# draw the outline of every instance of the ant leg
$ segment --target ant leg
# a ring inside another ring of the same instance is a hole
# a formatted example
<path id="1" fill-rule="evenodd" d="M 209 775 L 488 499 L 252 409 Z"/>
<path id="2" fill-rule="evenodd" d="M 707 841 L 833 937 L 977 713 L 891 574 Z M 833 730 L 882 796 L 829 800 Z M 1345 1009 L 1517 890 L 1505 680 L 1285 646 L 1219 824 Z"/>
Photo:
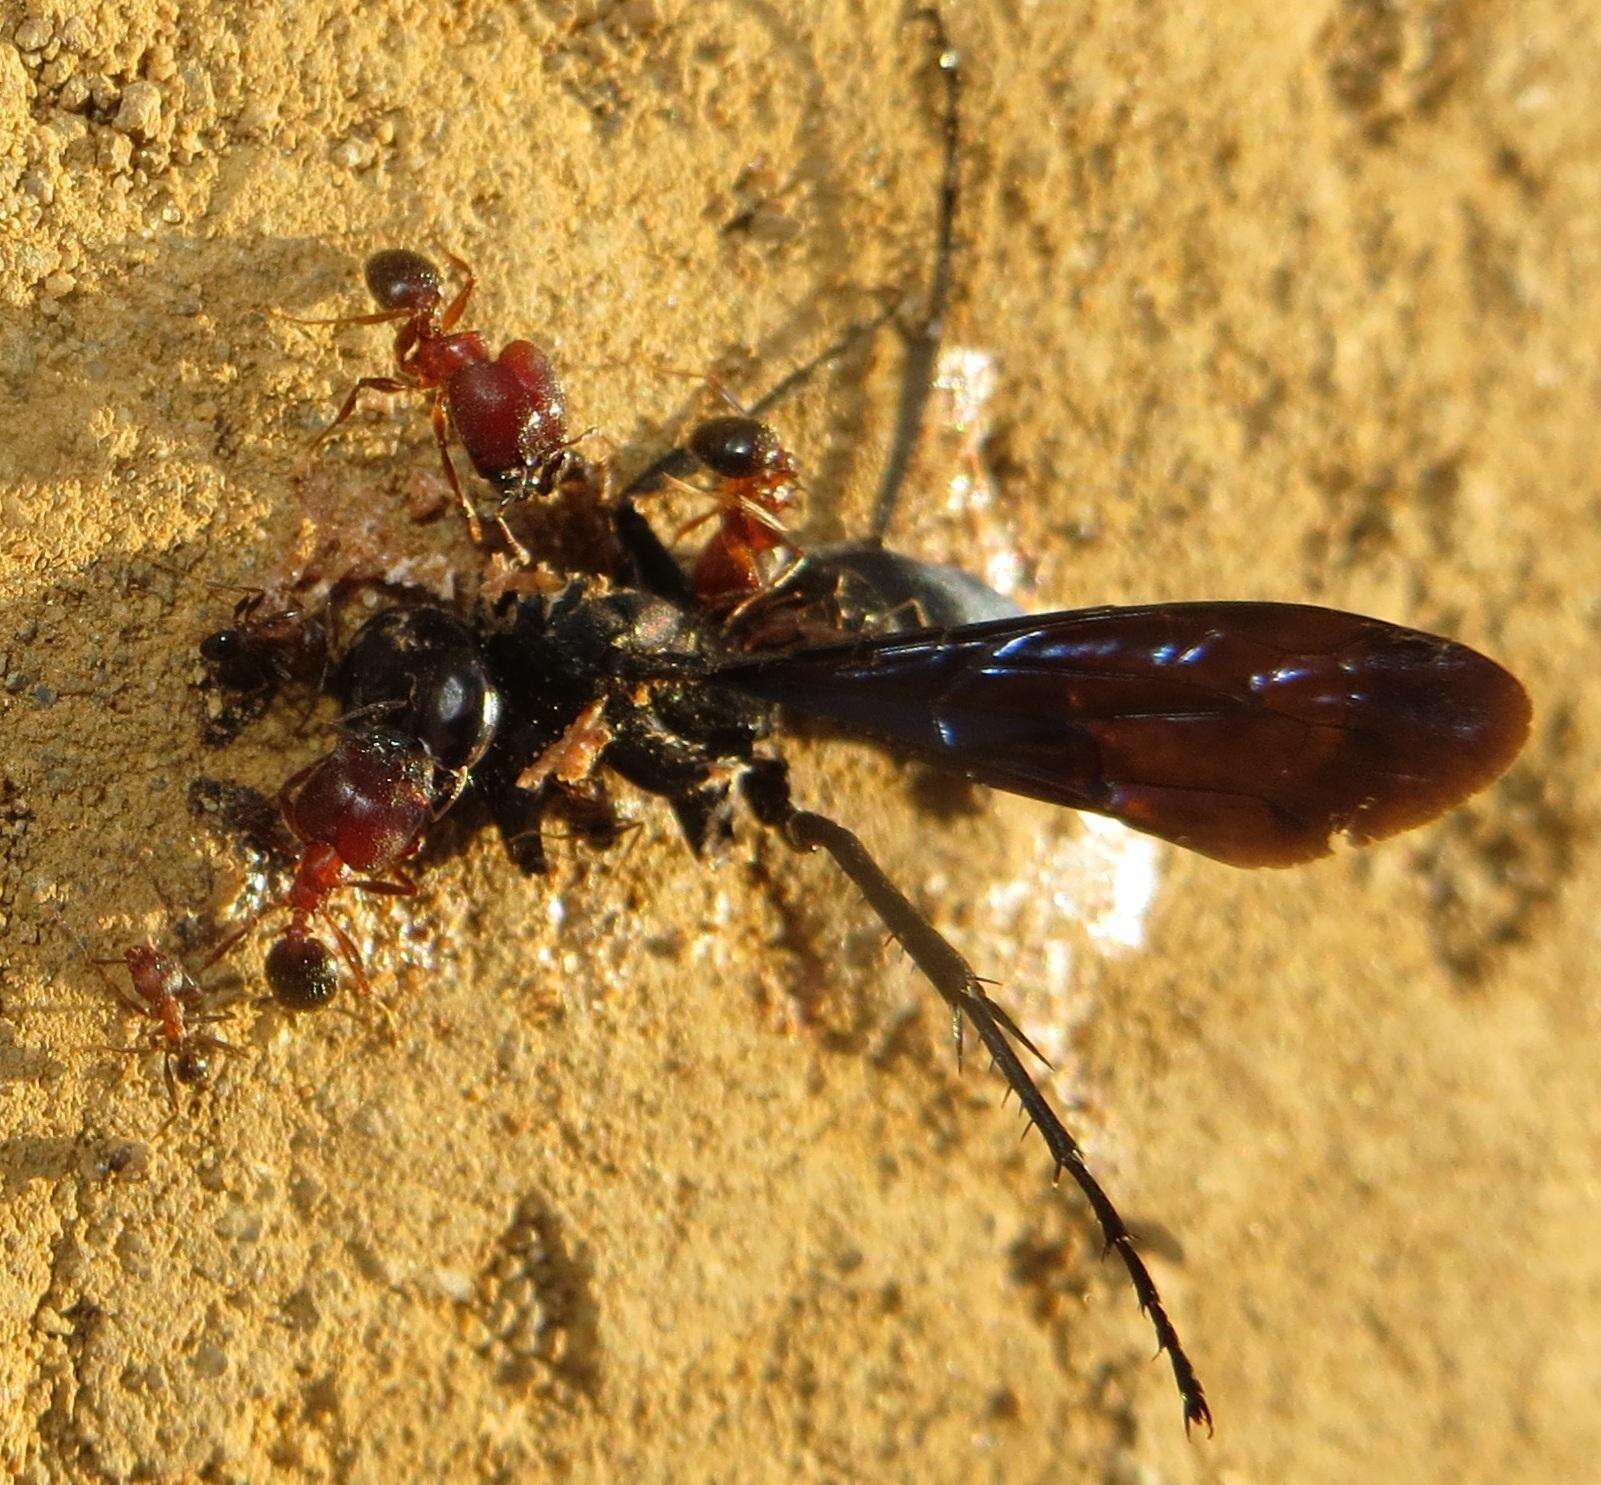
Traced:
<path id="1" fill-rule="evenodd" d="M 373 991 L 358 949 L 348 933 L 337 921 L 325 913 L 319 912 L 318 916 L 327 926 L 335 939 L 336 945 L 355 979 L 358 991 L 363 997 L 372 997 Z"/>
<path id="2" fill-rule="evenodd" d="M 288 805 L 294 792 L 320 764 L 314 763 L 306 766 L 292 775 L 281 787 L 276 797 L 275 808 L 281 818 L 288 820 Z"/>
<path id="3" fill-rule="evenodd" d="M 491 518 L 492 522 L 511 554 L 513 562 L 519 567 L 527 567 L 533 564 L 532 554 L 510 529 L 504 514 L 504 503 L 494 511 Z"/>
<path id="4" fill-rule="evenodd" d="M 411 317 L 414 312 L 409 309 L 379 311 L 358 315 L 327 317 L 298 317 L 270 307 L 266 312 L 268 317 L 303 326 L 333 326 L 370 325 L 393 322 Z"/>
<path id="5" fill-rule="evenodd" d="M 288 910 L 288 904 L 280 902 L 268 905 L 249 915 L 241 925 L 221 940 L 201 964 L 198 973 L 203 974 L 230 952 L 269 914 L 278 910 Z"/>
<path id="6" fill-rule="evenodd" d="M 356 945 L 346 930 L 330 915 L 323 911 L 317 915 L 331 932 L 342 957 L 351 971 L 359 994 L 377 1008 L 383 1017 L 391 1038 L 398 1039 L 395 1011 L 375 994 Z"/>
<path id="7" fill-rule="evenodd" d="M 346 421 L 353 415 L 361 392 L 369 389 L 391 395 L 418 389 L 412 383 L 391 377 L 366 376 L 359 379 L 351 389 L 335 418 L 312 441 L 311 448 L 315 449 L 325 441 Z"/>
<path id="8" fill-rule="evenodd" d="M 475 545 L 483 545 L 483 530 L 478 514 L 466 496 L 455 469 L 449 449 L 449 421 L 448 410 L 443 392 L 436 390 L 430 411 L 430 418 L 447 483 L 468 524 L 470 538 Z"/>
<path id="9" fill-rule="evenodd" d="M 925 310 L 920 325 L 907 334 L 902 390 L 891 446 L 874 504 L 868 535 L 869 544 L 881 545 L 892 518 L 921 429 L 936 372 L 949 302 L 955 244 L 955 219 L 960 179 L 960 114 L 961 92 L 960 55 L 952 46 L 938 10 L 931 7 L 918 13 L 930 23 L 944 86 L 943 163 L 936 215 L 934 258 Z"/>
<path id="10" fill-rule="evenodd" d="M 207 1049 L 235 1054 L 243 1053 L 243 1049 L 239 1046 L 224 1039 L 210 1034 L 192 1036 L 191 1040 L 194 1045 Z"/>
<path id="11" fill-rule="evenodd" d="M 1160 1349 L 1168 1352 L 1183 1405 L 1186 1426 L 1204 1424 L 1211 1432 L 1212 1420 L 1203 1389 L 1121 1215 L 1085 1163 L 1082 1152 L 1027 1069 L 1013 1043 L 1033 1051 L 1017 1024 L 989 995 L 969 963 L 888 878 L 856 835 L 823 815 L 794 809 L 784 797 L 768 797 L 757 805 L 765 823 L 778 827 L 797 850 L 825 849 L 955 1015 L 967 1019 L 1019 1101 L 1032 1127 L 1039 1131 L 1059 1172 L 1068 1170 L 1096 1216 L 1108 1248 L 1119 1252 L 1142 1309 L 1151 1318 Z"/>
<path id="12" fill-rule="evenodd" d="M 380 879 L 355 879 L 345 884 L 352 889 L 374 895 L 407 898 L 417 895 L 420 891 L 420 885 L 410 877 L 397 870 L 398 881 L 391 881 Z"/>
<path id="13" fill-rule="evenodd" d="M 113 995 L 129 1009 L 142 1016 L 148 1017 L 151 1013 L 150 1007 L 130 990 L 126 989 L 112 976 L 105 973 L 103 966 L 113 966 L 126 967 L 126 961 L 120 958 L 108 959 L 89 958 L 85 951 L 85 957 L 88 963 L 95 968 L 97 974 Z M 84 947 L 80 941 L 80 950 Z"/>
<path id="14" fill-rule="evenodd" d="M 448 251 L 444 251 L 443 256 L 463 279 L 462 286 L 443 312 L 439 322 L 441 331 L 449 331 L 459 322 L 474 291 L 476 284 L 475 273 L 465 260 Z"/>

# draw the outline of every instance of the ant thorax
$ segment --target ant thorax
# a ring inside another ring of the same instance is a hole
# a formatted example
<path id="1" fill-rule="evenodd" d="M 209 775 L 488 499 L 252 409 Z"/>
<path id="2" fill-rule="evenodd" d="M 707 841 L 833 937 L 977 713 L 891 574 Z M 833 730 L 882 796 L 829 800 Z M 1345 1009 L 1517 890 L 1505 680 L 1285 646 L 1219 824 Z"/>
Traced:
<path id="1" fill-rule="evenodd" d="M 723 654 L 718 637 L 660 599 L 625 588 L 600 593 L 576 583 L 552 599 L 524 599 L 483 639 L 484 654 L 506 709 L 495 739 L 473 779 L 509 844 L 521 839 L 526 853 L 512 851 L 525 870 L 541 870 L 543 855 L 526 845 L 544 810 L 604 799 L 596 772 L 603 767 L 640 789 L 669 800 L 691 845 L 697 850 L 729 833 L 729 778 L 752 759 L 755 745 L 769 730 L 770 706 L 705 681 Z"/>

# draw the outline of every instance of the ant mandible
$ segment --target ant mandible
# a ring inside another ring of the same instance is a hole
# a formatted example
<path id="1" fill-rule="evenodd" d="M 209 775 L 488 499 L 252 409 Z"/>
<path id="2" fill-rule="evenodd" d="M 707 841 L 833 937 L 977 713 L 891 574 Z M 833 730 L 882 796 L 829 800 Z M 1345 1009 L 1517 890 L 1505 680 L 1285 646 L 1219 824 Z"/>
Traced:
<path id="1" fill-rule="evenodd" d="M 341 326 L 399 322 L 393 346 L 397 375 L 359 377 L 331 422 L 314 441 L 318 446 L 351 417 L 363 389 L 389 394 L 431 392 L 430 418 L 447 482 L 465 517 L 473 542 L 483 544 L 483 523 L 461 484 L 449 450 L 449 434 L 453 427 L 478 473 L 496 487 L 501 501 L 491 519 L 518 564 L 527 565 L 532 557 L 504 520 L 504 506 L 529 493 L 549 494 L 581 463 L 567 434 L 565 395 L 547 353 L 532 341 L 512 340 L 493 358 L 478 331 L 456 331 L 477 282 L 469 265 L 451 253 L 444 256 L 463 281 L 447 304 L 442 277 L 431 260 L 410 249 L 386 249 L 369 256 L 363 273 L 369 290 L 381 308 L 375 313 L 327 318 L 279 317 L 296 324 Z"/>

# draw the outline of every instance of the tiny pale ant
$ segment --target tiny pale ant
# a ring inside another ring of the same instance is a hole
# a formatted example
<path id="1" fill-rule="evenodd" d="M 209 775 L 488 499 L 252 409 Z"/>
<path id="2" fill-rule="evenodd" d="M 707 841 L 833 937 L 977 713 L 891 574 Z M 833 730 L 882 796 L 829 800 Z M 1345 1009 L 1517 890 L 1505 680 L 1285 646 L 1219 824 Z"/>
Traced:
<path id="1" fill-rule="evenodd" d="M 226 1014 L 206 1008 L 210 998 L 180 961 L 159 951 L 150 943 L 127 948 L 119 958 L 97 958 L 85 952 L 85 956 L 117 999 L 134 1012 L 154 1023 L 144 1043 L 116 1050 L 131 1052 L 159 1050 L 163 1053 L 163 1074 L 174 1117 L 179 1109 L 178 1085 L 199 1089 L 210 1083 L 214 1053 L 238 1051 L 232 1044 L 200 1028 L 227 1019 Z M 106 970 L 106 966 L 122 966 L 127 970 L 133 990 L 125 990 Z"/>
<path id="2" fill-rule="evenodd" d="M 429 259 L 410 249 L 386 249 L 369 256 L 364 271 L 367 288 L 381 308 L 375 313 L 327 318 L 280 317 L 297 324 L 342 326 L 398 322 L 394 345 L 396 375 L 360 377 L 316 443 L 320 444 L 352 416 L 363 389 L 388 394 L 431 392 L 430 418 L 447 483 L 466 520 L 474 543 L 483 543 L 480 515 L 463 488 L 448 447 L 453 427 L 476 470 L 498 490 L 500 503 L 491 519 L 517 562 L 527 565 L 531 557 L 504 520 L 505 505 L 529 493 L 547 494 L 582 464 L 567 433 L 565 396 L 548 353 L 530 340 L 510 340 L 493 359 L 479 332 L 456 330 L 476 285 L 473 272 L 460 257 L 444 255 L 461 277 L 461 285 L 447 304 L 441 274 Z"/>

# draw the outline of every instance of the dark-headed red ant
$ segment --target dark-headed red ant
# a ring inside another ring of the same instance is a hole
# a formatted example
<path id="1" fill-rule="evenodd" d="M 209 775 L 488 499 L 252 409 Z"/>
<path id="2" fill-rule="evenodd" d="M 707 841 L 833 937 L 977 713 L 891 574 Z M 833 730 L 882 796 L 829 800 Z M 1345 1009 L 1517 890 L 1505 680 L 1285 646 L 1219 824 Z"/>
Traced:
<path id="1" fill-rule="evenodd" d="M 280 792 L 281 817 L 302 846 L 290 886 L 275 910 L 288 911 L 290 923 L 269 950 L 264 964 L 268 984 L 280 1004 L 299 1011 L 325 1006 L 337 988 L 336 956 L 309 928 L 314 917 L 327 927 L 363 995 L 371 990 L 359 952 L 346 930 L 326 912 L 326 900 L 341 887 L 404 897 L 416 891 L 410 879 L 380 880 L 374 873 L 397 872 L 398 864 L 418 848 L 424 828 L 434 817 L 434 763 L 421 745 L 399 733 L 382 729 L 343 737 L 330 753 L 293 775 Z M 222 944 L 212 958 L 227 952 L 256 922 L 254 918 Z"/>
<path id="2" fill-rule="evenodd" d="M 86 958 L 119 1001 L 153 1023 L 145 1043 L 115 1050 L 130 1052 L 162 1051 L 163 1073 L 174 1117 L 179 1109 L 178 1085 L 198 1089 L 210 1083 L 214 1053 L 238 1051 L 236 1047 L 202 1028 L 228 1018 L 225 1013 L 207 1009 L 208 995 L 180 961 L 159 951 L 150 943 L 127 948 L 120 958 L 97 958 L 85 952 Z M 124 966 L 130 976 L 132 991 L 125 990 L 106 970 L 106 966 Z"/>
<path id="3" fill-rule="evenodd" d="M 565 395 L 546 351 L 528 340 L 512 340 L 492 359 L 480 333 L 456 330 L 476 285 L 467 263 L 448 253 L 445 257 L 463 281 L 447 304 L 440 272 L 427 258 L 410 249 L 387 249 L 371 255 L 364 268 L 367 287 L 381 308 L 375 313 L 327 318 L 280 317 L 297 324 L 341 326 L 398 322 L 394 346 L 397 375 L 360 377 L 317 444 L 351 417 L 364 388 L 383 393 L 432 392 L 430 417 L 447 482 L 467 521 L 474 543 L 483 543 L 481 517 L 461 486 L 449 449 L 449 433 L 453 427 L 479 474 L 496 486 L 501 503 L 491 518 L 517 562 L 526 564 L 531 557 L 504 520 L 504 506 L 528 493 L 549 494 L 579 462 L 567 433 Z"/>
<path id="4" fill-rule="evenodd" d="M 740 412 L 704 420 L 692 432 L 685 445 L 701 465 L 717 477 L 714 508 L 679 529 L 680 538 L 711 519 L 719 523 L 693 564 L 689 580 L 697 600 L 710 612 L 734 616 L 742 606 L 778 582 L 797 559 L 783 520 L 800 488 L 795 462 L 770 425 Z"/>

